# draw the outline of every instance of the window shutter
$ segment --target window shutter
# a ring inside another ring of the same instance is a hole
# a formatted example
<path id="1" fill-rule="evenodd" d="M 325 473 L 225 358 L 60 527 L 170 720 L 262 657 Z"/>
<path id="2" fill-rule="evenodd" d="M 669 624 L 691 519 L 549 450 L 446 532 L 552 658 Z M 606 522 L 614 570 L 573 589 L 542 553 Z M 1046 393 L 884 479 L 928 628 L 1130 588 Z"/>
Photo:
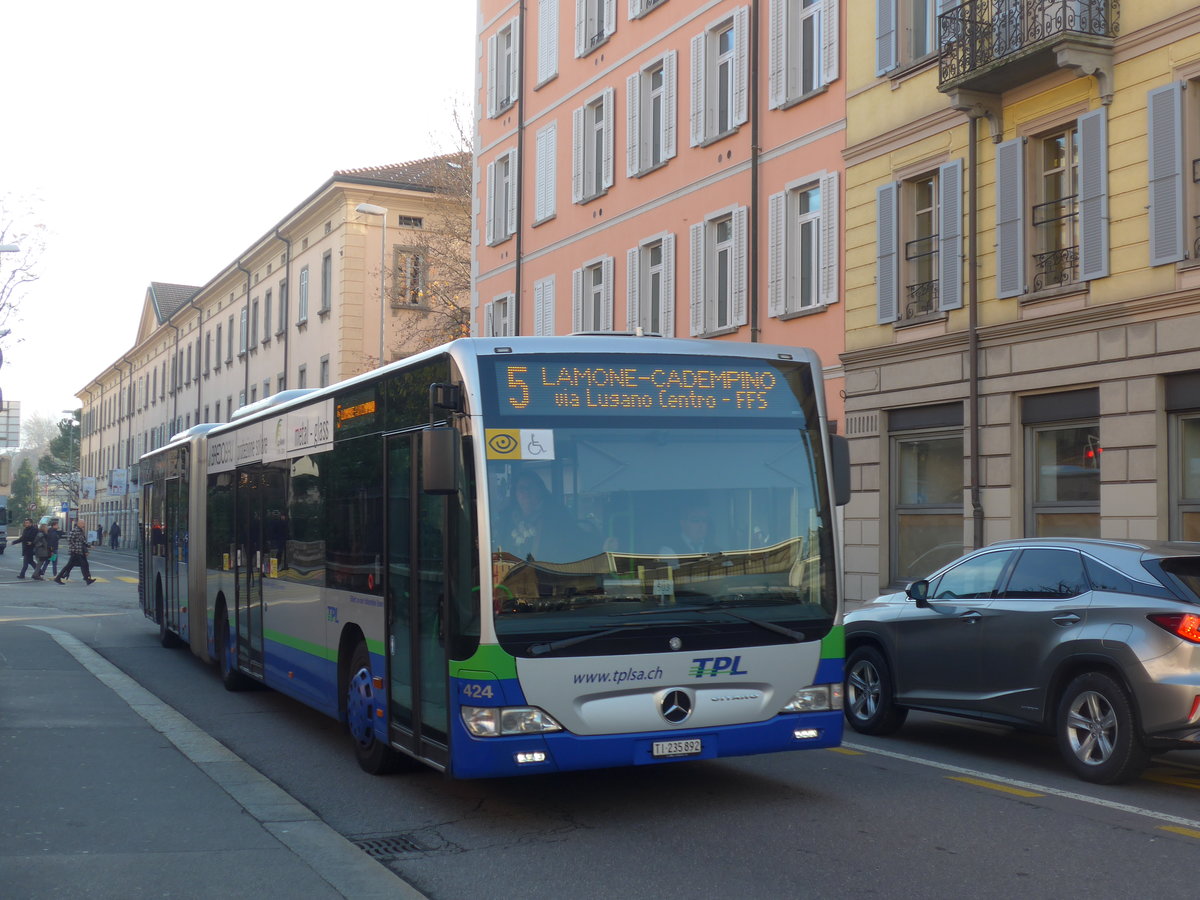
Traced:
<path id="1" fill-rule="evenodd" d="M 631 21 L 641 15 L 642 9 L 642 0 L 628 0 L 628 17 Z"/>
<path id="2" fill-rule="evenodd" d="M 559 0 L 539 0 L 538 67 L 538 83 L 543 83 L 558 74 L 558 8 Z"/>
<path id="3" fill-rule="evenodd" d="M 691 225 L 689 230 L 691 258 L 690 301 L 690 333 L 693 337 L 702 335 L 705 329 L 704 250 L 705 224 L 702 222 Z"/>
<path id="4" fill-rule="evenodd" d="M 636 176 L 639 172 L 641 167 L 640 152 L 640 128 L 641 108 L 640 91 L 642 74 L 640 70 L 627 77 L 626 112 L 626 175 L 631 178 Z"/>
<path id="5" fill-rule="evenodd" d="M 662 335 L 669 337 L 674 337 L 674 306 L 675 290 L 674 285 L 675 263 L 675 237 L 672 232 L 663 236 L 663 266 L 661 311 L 662 317 Z"/>
<path id="6" fill-rule="evenodd" d="M 786 49 L 787 43 L 785 37 L 787 0 L 770 0 L 769 21 L 769 59 L 768 63 L 769 109 L 777 109 L 784 103 L 786 90 Z"/>
<path id="7" fill-rule="evenodd" d="M 573 110 L 572 117 L 573 125 L 572 162 L 572 198 L 574 203 L 580 203 L 583 199 L 584 162 L 583 132 L 584 124 L 584 110 L 582 106 Z"/>
<path id="8" fill-rule="evenodd" d="M 507 26 L 510 30 L 512 49 L 510 79 L 510 93 L 506 100 L 510 102 L 521 99 L 518 95 L 518 86 L 520 82 L 522 42 L 519 40 L 520 30 L 519 16 L 512 18 Z"/>
<path id="9" fill-rule="evenodd" d="M 896 32 L 897 0 L 876 0 L 876 75 L 883 75 L 897 66 L 897 36 Z"/>
<path id="10" fill-rule="evenodd" d="M 732 215 L 733 237 L 733 300 L 732 307 L 733 323 L 738 326 L 745 325 L 747 321 L 747 207 L 738 207 Z"/>
<path id="11" fill-rule="evenodd" d="M 552 335 L 556 333 L 556 275 L 550 275 L 545 279 L 544 298 L 544 309 L 543 322 L 546 335 Z"/>
<path id="12" fill-rule="evenodd" d="M 536 138 L 536 173 L 537 183 L 535 191 L 535 221 L 541 221 L 555 215 L 556 140 L 557 126 L 555 122 L 538 131 Z"/>
<path id="13" fill-rule="evenodd" d="M 627 305 L 626 328 L 629 332 L 634 332 L 640 323 L 639 297 L 640 293 L 639 270 L 641 247 L 636 246 L 627 251 L 627 277 L 626 300 Z"/>
<path id="14" fill-rule="evenodd" d="M 610 332 L 614 331 L 614 257 L 607 256 L 601 261 L 602 285 L 603 295 L 602 330 Z"/>
<path id="15" fill-rule="evenodd" d="M 488 205 L 485 218 L 486 243 L 490 245 L 495 242 L 494 224 L 496 211 L 496 197 L 497 193 L 496 184 L 495 161 L 487 164 L 486 176 L 487 180 L 487 195 Z M 301 271 L 301 295 L 303 298 L 307 280 L 307 271 Z"/>
<path id="16" fill-rule="evenodd" d="M 604 110 L 603 146 L 602 174 L 604 188 L 611 188 L 614 184 L 614 135 L 613 118 L 615 114 L 615 90 L 610 87 L 604 90 L 602 102 Z"/>
<path id="17" fill-rule="evenodd" d="M 544 281 L 536 281 L 533 287 L 534 309 L 534 335 L 543 335 Z"/>
<path id="18" fill-rule="evenodd" d="M 839 174 L 835 171 L 825 174 L 820 181 L 821 201 L 819 297 L 820 302 L 826 304 L 838 302 L 840 295 L 839 273 L 840 269 L 840 215 Z"/>
<path id="19" fill-rule="evenodd" d="M 1077 121 L 1080 161 L 1079 204 L 1080 278 L 1085 281 L 1109 275 L 1107 128 L 1107 108 L 1101 107 L 1080 117 Z"/>
<path id="20" fill-rule="evenodd" d="M 664 55 L 664 96 L 665 100 L 663 141 L 664 145 L 664 159 L 674 158 L 676 154 L 677 84 L 678 52 L 673 50 Z"/>
<path id="21" fill-rule="evenodd" d="M 781 316 L 786 310 L 785 296 L 786 234 L 786 220 L 787 198 L 786 191 L 771 195 L 768 199 L 768 316 Z"/>
<path id="22" fill-rule="evenodd" d="M 572 332 L 577 333 L 582 331 L 583 278 L 584 270 L 577 267 L 572 274 Z"/>
<path id="23" fill-rule="evenodd" d="M 616 27 L 616 4 L 615 0 L 603 0 L 604 5 L 605 23 L 604 33 L 606 37 L 610 36 L 615 33 Z"/>
<path id="24" fill-rule="evenodd" d="M 497 116 L 497 101 L 496 90 L 497 86 L 498 36 L 494 34 L 487 39 L 487 114 L 489 118 Z"/>
<path id="25" fill-rule="evenodd" d="M 518 198 L 520 189 L 519 180 L 518 157 L 516 148 L 509 151 L 508 157 L 509 161 L 508 166 L 510 188 L 509 193 L 509 200 L 506 212 L 507 216 L 505 238 L 515 234 L 517 229 L 517 213 L 519 206 Z"/>
<path id="26" fill-rule="evenodd" d="M 734 123 L 738 125 L 744 124 L 748 119 L 748 102 L 749 44 L 749 7 L 739 7 L 734 14 L 734 92 L 733 113 Z"/>
<path id="27" fill-rule="evenodd" d="M 823 4 L 821 25 L 822 33 L 822 84 L 830 84 L 839 77 L 840 71 L 839 44 L 840 39 L 839 24 L 839 0 L 824 0 Z"/>
<path id="28" fill-rule="evenodd" d="M 579 58 L 583 57 L 588 49 L 587 40 L 587 15 L 586 0 L 576 0 L 575 56 Z"/>
<path id="29" fill-rule="evenodd" d="M 1150 265 L 1155 266 L 1178 261 L 1187 257 L 1184 236 L 1186 232 L 1184 183 L 1183 82 L 1175 82 L 1149 92 L 1147 100 L 1149 124 L 1149 231 Z"/>
<path id="30" fill-rule="evenodd" d="M 707 93 L 705 89 L 707 33 L 705 31 L 691 40 L 691 80 L 690 143 L 694 148 L 704 142 L 706 117 L 705 108 Z"/>
<path id="31" fill-rule="evenodd" d="M 938 249 L 938 272 L 939 286 L 938 309 L 944 311 L 962 308 L 962 159 L 956 159 L 939 167 L 938 184 L 938 220 L 939 224 Z"/>
<path id="32" fill-rule="evenodd" d="M 877 274 L 876 278 L 877 298 L 877 323 L 884 324 L 894 322 L 898 316 L 899 273 L 898 268 L 898 217 L 899 183 L 893 182 L 877 187 Z"/>
<path id="33" fill-rule="evenodd" d="M 485 317 L 484 336 L 489 337 L 495 336 L 494 331 L 494 302 L 490 302 L 485 305 Z"/>
<path id="34" fill-rule="evenodd" d="M 1017 296 L 1025 291 L 1024 226 L 1024 139 L 1016 138 L 996 146 L 996 202 L 997 218 L 996 249 L 997 284 L 996 297 L 1001 298 Z"/>

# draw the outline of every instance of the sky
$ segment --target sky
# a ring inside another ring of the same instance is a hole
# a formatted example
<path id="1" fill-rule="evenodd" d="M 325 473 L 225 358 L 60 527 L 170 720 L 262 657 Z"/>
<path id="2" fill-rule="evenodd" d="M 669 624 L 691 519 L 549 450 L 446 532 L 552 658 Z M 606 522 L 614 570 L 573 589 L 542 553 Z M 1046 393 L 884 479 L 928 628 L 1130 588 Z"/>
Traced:
<path id="1" fill-rule="evenodd" d="M 35 414 L 61 420 L 63 411 L 79 407 L 76 392 L 132 346 L 150 282 L 204 285 L 338 170 L 393 164 L 455 149 L 452 112 L 457 106 L 469 125 L 473 116 L 476 4 L 471 0 L 339 0 L 213 0 L 189 5 L 141 0 L 6 2 L 0 25 L 0 208 L 27 226 L 40 226 L 46 248 L 37 267 L 40 280 L 25 290 L 4 351 L 0 382 L 5 401 L 20 400 L 23 421 Z"/>

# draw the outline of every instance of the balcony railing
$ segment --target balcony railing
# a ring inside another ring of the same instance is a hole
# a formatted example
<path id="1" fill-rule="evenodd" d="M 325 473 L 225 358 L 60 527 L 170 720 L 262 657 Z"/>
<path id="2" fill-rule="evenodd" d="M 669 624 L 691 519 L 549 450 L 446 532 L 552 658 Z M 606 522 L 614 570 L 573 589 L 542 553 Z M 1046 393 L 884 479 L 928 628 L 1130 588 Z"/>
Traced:
<path id="1" fill-rule="evenodd" d="M 903 315 L 904 320 L 919 318 L 934 312 L 937 305 L 939 280 L 928 279 L 906 285 L 906 294 Z M 927 275 L 936 271 L 938 251 L 938 235 L 934 234 L 906 242 L 905 247 L 905 258 L 911 272 L 918 277 L 923 273 Z"/>
<path id="2" fill-rule="evenodd" d="M 1071 284 L 1078 281 L 1079 250 L 1076 239 L 1077 217 L 1077 195 L 1070 195 L 1065 197 L 1039 204 L 1033 207 L 1033 223 L 1040 245 L 1050 249 L 1033 255 L 1034 278 L 1032 288 L 1033 292 Z"/>
<path id="3" fill-rule="evenodd" d="M 1120 0 L 967 0 L 939 16 L 940 83 L 957 82 L 1009 60 L 1027 55 L 1027 51 L 1047 48 L 1061 38 L 1083 35 L 1091 38 L 1110 39 L 1117 35 Z"/>

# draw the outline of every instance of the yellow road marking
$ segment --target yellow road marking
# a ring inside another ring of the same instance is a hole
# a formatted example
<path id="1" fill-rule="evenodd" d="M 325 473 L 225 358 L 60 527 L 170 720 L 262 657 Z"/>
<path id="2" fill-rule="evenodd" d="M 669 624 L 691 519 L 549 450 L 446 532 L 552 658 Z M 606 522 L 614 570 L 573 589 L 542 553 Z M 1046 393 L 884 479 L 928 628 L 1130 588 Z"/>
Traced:
<path id="1" fill-rule="evenodd" d="M 949 776 L 949 780 L 954 780 L 989 789 L 1007 793 L 1022 797 L 1031 798 L 1045 796 L 1042 794 L 986 780 L 963 776 Z"/>
<path id="2" fill-rule="evenodd" d="M 1200 775 L 1190 774 L 1173 774 L 1154 772 L 1149 772 L 1142 775 L 1142 780 L 1174 786 L 1195 789 L 1200 789 Z"/>
<path id="3" fill-rule="evenodd" d="M 1164 830 L 1170 832 L 1193 838 L 1200 839 L 1200 830 L 1191 829 L 1173 826 L 1160 826 L 1160 830 Z"/>
<path id="4" fill-rule="evenodd" d="M 134 584 L 138 584 L 138 579 L 134 577 L 124 576 L 116 576 L 115 580 L 127 583 Z"/>
<path id="5" fill-rule="evenodd" d="M 843 747 L 835 747 L 833 748 L 827 748 L 833 752 L 854 756 L 859 755 L 865 755 L 860 751 L 854 750 Z"/>

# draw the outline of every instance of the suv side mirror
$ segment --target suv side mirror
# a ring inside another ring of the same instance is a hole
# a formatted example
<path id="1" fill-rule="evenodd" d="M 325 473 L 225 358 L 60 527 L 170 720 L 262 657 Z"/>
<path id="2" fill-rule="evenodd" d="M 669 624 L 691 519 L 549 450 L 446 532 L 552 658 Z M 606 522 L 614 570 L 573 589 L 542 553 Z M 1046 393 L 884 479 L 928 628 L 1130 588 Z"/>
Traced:
<path id="1" fill-rule="evenodd" d="M 905 590 L 907 596 L 915 601 L 917 607 L 922 608 L 928 607 L 928 596 L 929 582 L 926 580 L 919 580 L 910 584 Z"/>

